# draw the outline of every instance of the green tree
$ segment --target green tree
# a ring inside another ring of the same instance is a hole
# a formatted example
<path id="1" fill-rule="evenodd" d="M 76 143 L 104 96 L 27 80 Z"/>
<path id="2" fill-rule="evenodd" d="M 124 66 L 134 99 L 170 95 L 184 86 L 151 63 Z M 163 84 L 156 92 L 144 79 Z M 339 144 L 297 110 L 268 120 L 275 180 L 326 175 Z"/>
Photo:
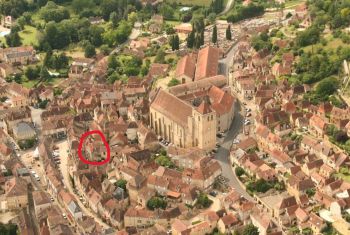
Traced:
<path id="1" fill-rule="evenodd" d="M 244 173 L 245 175 L 245 172 L 243 168 L 241 167 L 236 167 L 235 170 L 235 174 L 239 177 L 243 175 Z"/>
<path id="2" fill-rule="evenodd" d="M 38 78 L 39 78 L 40 74 L 40 67 L 37 66 L 37 67 L 28 66 L 24 73 L 25 75 L 28 79 L 29 80 L 34 80 Z"/>
<path id="3" fill-rule="evenodd" d="M 243 231 L 242 235 L 259 235 L 259 233 L 258 228 L 253 225 L 254 224 L 248 224 L 250 225 L 246 225 Z"/>
<path id="4" fill-rule="evenodd" d="M 193 48 L 194 44 L 194 40 L 195 40 L 194 36 L 194 32 L 192 30 L 191 34 L 190 32 L 187 38 L 187 47 L 189 48 Z"/>
<path id="5" fill-rule="evenodd" d="M 161 48 L 159 49 L 158 50 L 156 56 L 154 60 L 155 63 L 165 63 L 165 53 L 163 49 Z"/>
<path id="6" fill-rule="evenodd" d="M 6 42 L 9 47 L 17 47 L 21 45 L 22 44 L 21 39 L 18 33 L 19 32 L 11 32 L 11 33 L 5 36 Z"/>
<path id="7" fill-rule="evenodd" d="M 127 181 L 123 179 L 119 179 L 115 184 L 116 186 L 124 189 L 125 191 L 126 189 Z"/>
<path id="8" fill-rule="evenodd" d="M 17 225 L 13 224 L 4 224 L 0 223 L 0 234 L 5 235 L 17 235 L 17 231 L 18 229 Z"/>
<path id="9" fill-rule="evenodd" d="M 214 25 L 212 35 L 212 43 L 215 43 L 213 44 L 217 43 L 217 27 L 218 26 Z"/>
<path id="10" fill-rule="evenodd" d="M 174 164 L 168 156 L 164 155 L 159 155 L 161 156 L 158 156 L 155 160 L 156 163 L 162 166 L 169 168 L 173 168 L 175 166 Z"/>
<path id="11" fill-rule="evenodd" d="M 208 198 L 207 194 L 206 194 L 202 192 L 201 192 L 198 197 L 197 200 L 196 205 L 200 208 L 209 208 L 213 201 Z"/>
<path id="12" fill-rule="evenodd" d="M 48 80 L 50 77 L 50 75 L 46 67 L 44 66 L 42 66 L 40 72 L 40 79 L 43 80 Z"/>
<path id="13" fill-rule="evenodd" d="M 148 209 L 153 210 L 158 208 L 165 209 L 166 209 L 167 205 L 167 201 L 162 198 L 158 197 L 152 197 L 152 198 L 148 200 L 147 205 Z"/>
<path id="14" fill-rule="evenodd" d="M 337 91 L 339 82 L 338 81 L 336 78 L 332 77 L 322 80 L 317 86 L 316 89 L 316 94 L 320 97 L 326 97 L 331 95 L 335 92 Z"/>
<path id="15" fill-rule="evenodd" d="M 109 19 L 112 24 L 113 27 L 116 27 L 118 24 L 119 20 L 118 16 L 116 12 L 112 12 L 110 15 L 110 18 Z"/>
<path id="16" fill-rule="evenodd" d="M 226 30 L 226 39 L 228 40 L 232 40 L 232 37 L 231 28 L 230 24 L 229 24 Z"/>
<path id="17" fill-rule="evenodd" d="M 88 44 L 85 48 L 84 54 L 86 58 L 90 58 L 95 56 L 96 55 L 96 51 L 94 46 L 92 44 Z"/>

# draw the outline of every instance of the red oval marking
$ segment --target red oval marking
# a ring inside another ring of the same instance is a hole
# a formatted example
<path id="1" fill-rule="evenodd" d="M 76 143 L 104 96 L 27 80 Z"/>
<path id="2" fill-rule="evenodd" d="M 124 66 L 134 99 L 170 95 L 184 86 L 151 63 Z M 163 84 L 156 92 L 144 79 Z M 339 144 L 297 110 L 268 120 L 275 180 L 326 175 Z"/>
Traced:
<path id="1" fill-rule="evenodd" d="M 105 137 L 101 131 L 97 130 L 94 130 L 86 132 L 81 136 L 78 148 L 78 154 L 79 158 L 83 163 L 93 165 L 103 165 L 109 162 L 110 158 L 110 148 L 108 143 L 107 142 Z M 82 149 L 84 141 L 84 139 L 88 136 L 93 134 L 98 134 L 101 138 L 101 139 L 105 146 L 107 151 L 107 155 L 106 159 L 100 162 L 92 161 L 85 159 L 82 153 Z"/>

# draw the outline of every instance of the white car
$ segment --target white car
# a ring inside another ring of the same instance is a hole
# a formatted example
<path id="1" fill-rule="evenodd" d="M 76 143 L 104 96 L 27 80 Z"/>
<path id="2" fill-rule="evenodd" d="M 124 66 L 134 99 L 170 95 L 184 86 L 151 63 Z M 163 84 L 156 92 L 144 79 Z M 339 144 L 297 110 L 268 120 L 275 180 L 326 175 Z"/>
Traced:
<path id="1" fill-rule="evenodd" d="M 252 109 L 248 108 L 247 107 L 246 112 L 250 112 L 251 110 Z"/>
<path id="2" fill-rule="evenodd" d="M 244 123 L 244 125 L 249 125 L 251 122 L 248 120 L 247 119 Z"/>
<path id="3" fill-rule="evenodd" d="M 240 141 L 239 139 L 234 139 L 233 142 L 233 144 L 237 144 L 241 142 Z"/>

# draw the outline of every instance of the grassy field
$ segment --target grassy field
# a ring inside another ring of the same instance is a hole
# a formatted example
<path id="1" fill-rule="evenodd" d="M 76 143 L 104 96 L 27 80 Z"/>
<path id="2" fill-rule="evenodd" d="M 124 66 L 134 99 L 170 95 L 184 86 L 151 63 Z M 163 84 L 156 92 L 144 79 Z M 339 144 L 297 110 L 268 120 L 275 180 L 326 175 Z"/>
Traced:
<path id="1" fill-rule="evenodd" d="M 177 2 L 179 4 L 187 6 L 197 5 L 198 6 L 209 6 L 212 1 L 210 0 L 168 0 L 166 1 L 170 3 Z"/>
<path id="2" fill-rule="evenodd" d="M 285 4 L 285 8 L 296 7 L 294 6 L 301 4 L 299 3 L 307 2 L 304 0 L 289 0 L 291 1 L 286 1 Z"/>
<path id="3" fill-rule="evenodd" d="M 314 51 L 318 49 L 318 48 L 322 48 L 325 50 L 334 50 L 338 48 L 339 46 L 346 47 L 350 47 L 350 45 L 343 42 L 342 41 L 342 40 L 338 38 L 334 38 L 331 34 L 328 34 L 323 37 L 326 39 L 327 43 L 324 47 L 321 43 L 314 44 L 316 45 L 311 46 L 311 45 L 304 48 L 303 47 L 304 51 L 308 52 L 312 50 L 312 47 Z"/>
<path id="4" fill-rule="evenodd" d="M 24 29 L 19 34 L 22 40 L 23 45 L 38 45 L 38 33 L 37 29 L 31 26 L 26 25 Z"/>

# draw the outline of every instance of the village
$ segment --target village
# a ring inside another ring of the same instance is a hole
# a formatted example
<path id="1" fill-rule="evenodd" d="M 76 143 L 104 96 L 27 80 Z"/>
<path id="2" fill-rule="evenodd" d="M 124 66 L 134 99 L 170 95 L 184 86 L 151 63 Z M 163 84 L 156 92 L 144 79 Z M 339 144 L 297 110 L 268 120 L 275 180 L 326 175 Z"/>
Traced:
<path id="1" fill-rule="evenodd" d="M 51 57 L 61 58 L 68 70 L 42 67 L 37 78 L 24 81 L 30 70 L 50 59 L 47 53 L 39 52 L 36 46 L 28 45 L 0 48 L 0 225 L 11 224 L 17 226 L 17 234 L 40 235 L 100 234 L 107 235 L 147 234 L 199 235 L 210 234 L 276 235 L 293 234 L 350 234 L 350 109 L 347 96 L 349 77 L 349 59 L 345 56 L 338 65 L 342 80 L 332 93 L 327 93 L 334 81 L 322 86 L 325 79 L 334 79 L 333 74 L 314 84 L 306 73 L 314 69 L 301 63 L 309 59 L 322 68 L 322 62 L 311 60 L 312 53 L 327 54 L 319 48 L 325 45 L 341 53 L 342 48 L 331 47 L 338 38 L 330 38 L 330 26 L 321 33 L 330 41 L 315 43 L 314 47 L 305 45 L 298 51 L 293 49 L 301 34 L 313 28 L 311 8 L 302 0 L 283 9 L 272 9 L 259 16 L 234 22 L 218 18 L 205 25 L 199 19 L 170 26 L 162 14 L 153 14 L 147 22 L 135 21 L 127 40 L 106 53 L 99 49 L 91 56 L 75 54 L 66 58 L 53 51 Z M 10 15 L 0 22 L 5 33 L 16 23 Z M 90 24 L 98 25 L 106 23 L 101 17 L 89 17 Z M 104 136 L 94 134 L 84 139 L 84 133 L 96 130 Z M 88 164 L 80 159 L 82 155 L 87 161 L 99 163 L 109 159 L 106 164 Z M 250 7 L 251 1 L 246 0 L 239 4 Z M 181 6 L 180 11 L 188 11 L 187 7 Z M 162 4 L 155 1 L 151 5 Z M 319 102 L 314 101 L 326 97 Z"/>

